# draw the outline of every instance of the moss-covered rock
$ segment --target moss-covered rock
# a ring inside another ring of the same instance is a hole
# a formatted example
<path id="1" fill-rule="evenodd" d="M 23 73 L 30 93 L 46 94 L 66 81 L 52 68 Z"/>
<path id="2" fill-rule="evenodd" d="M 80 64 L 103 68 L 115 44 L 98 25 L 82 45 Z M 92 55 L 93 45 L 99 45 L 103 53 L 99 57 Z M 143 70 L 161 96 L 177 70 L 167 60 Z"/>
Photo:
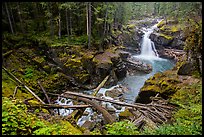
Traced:
<path id="1" fill-rule="evenodd" d="M 140 91 L 136 100 L 136 102 L 147 103 L 151 103 L 150 96 L 154 96 L 158 93 L 165 99 L 170 98 L 180 87 L 179 85 L 181 81 L 179 79 L 175 71 L 173 71 L 169 70 L 162 73 L 157 73 L 153 76 L 148 79 L 145 83 L 144 85 L 140 90 Z"/>

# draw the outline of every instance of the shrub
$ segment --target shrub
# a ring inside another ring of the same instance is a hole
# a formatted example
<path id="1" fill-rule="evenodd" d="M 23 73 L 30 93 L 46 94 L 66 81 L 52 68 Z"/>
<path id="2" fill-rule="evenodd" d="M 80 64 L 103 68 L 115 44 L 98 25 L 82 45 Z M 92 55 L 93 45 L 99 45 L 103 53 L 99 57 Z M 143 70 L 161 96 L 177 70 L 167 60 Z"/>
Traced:
<path id="1" fill-rule="evenodd" d="M 106 126 L 107 130 L 107 134 L 110 135 L 135 135 L 139 134 L 138 128 L 132 123 L 130 121 L 126 120 L 118 122 L 116 122 L 112 124 L 107 124 Z"/>

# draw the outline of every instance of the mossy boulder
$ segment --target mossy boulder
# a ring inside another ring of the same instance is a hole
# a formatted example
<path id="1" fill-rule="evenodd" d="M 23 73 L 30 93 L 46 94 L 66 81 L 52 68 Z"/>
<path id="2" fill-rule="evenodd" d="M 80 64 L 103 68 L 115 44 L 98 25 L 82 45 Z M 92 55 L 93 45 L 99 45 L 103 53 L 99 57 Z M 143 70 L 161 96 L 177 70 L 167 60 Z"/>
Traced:
<path id="1" fill-rule="evenodd" d="M 150 34 L 150 39 L 157 44 L 154 45 L 161 45 L 165 47 L 171 46 L 170 45 L 172 41 L 173 41 L 174 37 L 160 33 L 154 33 Z"/>
<path id="2" fill-rule="evenodd" d="M 192 75 L 195 70 L 196 70 L 194 65 L 192 64 L 194 63 L 185 62 L 187 63 L 183 63 L 179 68 L 177 73 L 179 74 L 177 75 Z"/>
<path id="3" fill-rule="evenodd" d="M 169 70 L 162 73 L 157 73 L 153 76 L 148 79 L 145 83 L 143 87 L 141 88 L 137 98 L 136 97 L 136 102 L 145 103 L 149 103 L 151 102 L 150 98 L 151 96 L 155 96 L 158 92 L 164 99 L 167 99 L 171 97 L 180 87 L 179 85 L 181 81 L 179 80 L 178 76 L 175 71 L 173 71 Z"/>
<path id="4" fill-rule="evenodd" d="M 93 59 L 94 60 L 92 60 L 95 65 L 95 74 L 99 76 L 101 78 L 103 78 L 101 80 L 107 76 L 110 72 L 114 65 L 114 63 L 118 62 L 118 61 L 120 58 L 119 54 L 113 50 L 109 50 L 111 49 L 105 51 L 105 52 L 101 54 L 97 54 Z"/>

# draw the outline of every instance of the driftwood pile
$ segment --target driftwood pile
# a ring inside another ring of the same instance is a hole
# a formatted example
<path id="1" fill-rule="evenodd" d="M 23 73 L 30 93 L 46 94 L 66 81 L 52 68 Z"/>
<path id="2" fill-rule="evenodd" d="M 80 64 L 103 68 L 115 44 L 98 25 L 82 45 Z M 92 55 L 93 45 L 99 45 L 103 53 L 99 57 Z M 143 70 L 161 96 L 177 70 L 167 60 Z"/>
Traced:
<path id="1" fill-rule="evenodd" d="M 158 93 L 155 97 L 151 97 L 152 102 L 148 104 L 144 104 L 138 103 L 131 104 L 124 102 L 107 99 L 102 98 L 98 97 L 95 96 L 100 89 L 106 82 L 108 80 L 109 76 L 105 77 L 105 78 L 94 91 L 94 94 L 90 95 L 79 93 L 67 91 L 64 93 L 60 95 L 61 94 L 46 93 L 45 89 L 44 89 L 39 80 L 38 82 L 49 103 L 48 105 L 44 102 L 32 91 L 23 83 L 12 74 L 5 68 L 3 67 L 4 70 L 15 80 L 22 86 L 30 92 L 40 103 L 40 105 L 34 105 L 31 107 L 41 107 L 49 109 L 53 109 L 55 108 L 59 109 L 61 108 L 68 109 L 72 108 L 73 109 L 78 109 L 90 107 L 94 108 L 96 110 L 103 115 L 104 120 L 108 123 L 112 123 L 116 121 L 116 119 L 104 108 L 100 104 L 100 102 L 109 102 L 117 105 L 124 106 L 135 116 L 130 119 L 137 127 L 142 128 L 146 125 L 152 128 L 154 128 L 158 126 L 158 124 L 166 123 L 171 117 L 172 112 L 175 108 L 175 107 L 169 104 L 167 100 L 165 100 L 158 96 Z M 78 104 L 70 106 L 66 105 L 61 105 L 51 104 L 50 100 L 49 99 L 48 94 L 51 95 L 68 98 L 84 102 L 86 104 Z M 14 91 L 14 97 L 17 91 L 17 86 Z M 78 112 L 74 112 L 72 113 L 76 113 Z"/>

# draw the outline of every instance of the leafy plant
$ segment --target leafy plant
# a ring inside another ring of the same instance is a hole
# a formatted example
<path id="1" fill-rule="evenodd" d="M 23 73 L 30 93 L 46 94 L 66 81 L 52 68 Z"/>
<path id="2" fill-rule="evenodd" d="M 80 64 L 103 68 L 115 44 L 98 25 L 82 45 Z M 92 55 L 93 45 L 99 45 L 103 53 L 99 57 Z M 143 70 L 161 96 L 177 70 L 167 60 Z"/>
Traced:
<path id="1" fill-rule="evenodd" d="M 106 126 L 107 130 L 107 134 L 110 135 L 138 135 L 139 133 L 138 129 L 134 124 L 127 120 L 123 120 L 125 121 L 116 122 L 112 124 L 107 124 Z"/>
<path id="2" fill-rule="evenodd" d="M 202 97 L 202 85 L 201 83 L 197 83 L 195 84 L 189 85 L 185 87 L 183 87 L 174 94 L 170 100 L 172 104 L 173 103 L 179 105 L 180 107 L 174 114 L 172 119 L 174 123 L 170 124 L 166 124 L 162 125 L 156 129 L 155 130 L 145 129 L 142 133 L 142 134 L 149 135 L 201 135 L 202 133 Z"/>
<path id="3" fill-rule="evenodd" d="M 29 68 L 26 68 L 25 72 L 25 76 L 24 74 L 25 78 L 32 78 L 33 76 L 33 69 Z"/>
<path id="4" fill-rule="evenodd" d="M 36 122 L 40 122 L 41 121 L 34 116 L 34 115 L 27 112 L 27 108 L 25 104 L 20 100 L 10 100 L 9 98 L 5 97 L 3 97 L 2 112 L 2 134 L 7 135 L 19 135 L 17 134 L 27 135 L 32 134 L 32 132 L 33 128 L 40 127 L 42 124 L 42 122 L 40 126 L 35 124 Z"/>
<path id="5" fill-rule="evenodd" d="M 14 99 L 12 100 L 6 97 L 3 97 L 2 112 L 2 134 L 5 135 L 33 135 L 31 134 L 38 135 L 57 135 L 57 134 L 61 135 L 80 134 L 81 134 L 81 131 L 72 126 L 68 121 L 63 121 L 63 120 L 52 123 L 49 122 L 42 119 L 40 119 L 35 115 L 29 112 L 28 111 L 27 107 L 22 101 L 18 99 Z"/>

